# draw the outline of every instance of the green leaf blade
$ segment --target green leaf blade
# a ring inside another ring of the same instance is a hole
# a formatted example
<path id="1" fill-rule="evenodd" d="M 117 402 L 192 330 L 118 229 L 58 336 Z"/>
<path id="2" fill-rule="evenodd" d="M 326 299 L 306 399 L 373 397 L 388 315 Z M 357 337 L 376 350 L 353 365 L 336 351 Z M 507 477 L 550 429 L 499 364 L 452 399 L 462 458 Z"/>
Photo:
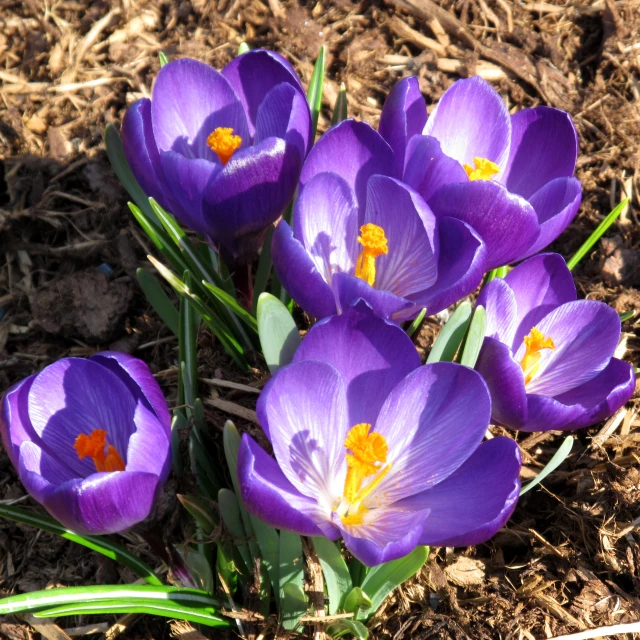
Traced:
<path id="1" fill-rule="evenodd" d="M 257 320 L 258 332 L 264 357 L 272 374 L 282 367 L 290 363 L 296 350 L 300 344 L 301 340 L 296 324 L 286 306 L 276 297 L 268 293 L 264 293 L 259 296 L 257 311 Z"/>
<path id="2" fill-rule="evenodd" d="M 458 307 L 441 330 L 427 359 L 427 364 L 443 361 L 452 362 L 463 340 L 471 321 L 472 312 L 473 308 L 470 302 L 464 301 Z"/>

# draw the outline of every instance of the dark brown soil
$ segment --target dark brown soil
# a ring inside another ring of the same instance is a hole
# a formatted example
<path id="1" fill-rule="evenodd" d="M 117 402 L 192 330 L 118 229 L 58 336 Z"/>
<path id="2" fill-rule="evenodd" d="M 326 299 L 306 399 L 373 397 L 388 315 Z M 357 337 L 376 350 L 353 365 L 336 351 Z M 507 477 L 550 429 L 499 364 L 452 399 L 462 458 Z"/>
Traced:
<path id="1" fill-rule="evenodd" d="M 577 172 L 585 191 L 579 217 L 551 248 L 570 258 L 599 222 L 626 195 L 633 203 L 575 271 L 580 295 L 610 302 L 620 313 L 640 309 L 640 229 L 637 218 L 640 154 L 640 11 L 635 0 L 515 2 L 508 0 L 381 0 L 377 2 L 266 0 L 119 1 L 61 0 L 57 2 L 0 0 L 0 304 L 0 391 L 56 359 L 114 347 L 146 359 L 175 405 L 177 342 L 147 304 L 135 281 L 135 268 L 144 265 L 151 246 L 126 209 L 126 196 L 107 163 L 102 137 L 106 123 L 120 124 L 126 106 L 149 91 L 159 67 L 158 54 L 195 57 L 219 67 L 230 60 L 243 40 L 253 47 L 270 47 L 289 57 L 307 84 L 319 46 L 326 43 L 328 57 L 321 131 L 330 125 L 330 110 L 342 81 L 348 86 L 349 114 L 376 125 L 386 92 L 401 75 L 416 74 L 426 98 L 433 103 L 457 77 L 478 73 L 492 82 L 513 110 L 543 103 L 570 110 L 580 133 L 581 151 Z M 422 574 L 399 589 L 371 623 L 372 638 L 484 640 L 545 638 L 640 619 L 640 474 L 638 396 L 613 430 L 608 423 L 578 433 L 573 453 L 561 468 L 521 501 L 512 520 L 489 544 L 465 550 L 435 549 Z M 47 534 L 0 520 L 0 596 L 60 585 L 132 582 L 133 576 L 93 553 Z M 199 335 L 201 376 L 255 384 L 268 376 L 260 365 L 250 376 L 240 376 L 207 330 Z M 524 478 L 533 477 L 563 440 L 558 433 L 520 437 L 525 459 Z M 184 629 L 144 615 L 123 620 L 121 638 L 184 636 Z M 12 617 L 0 621 L 0 637 L 24 640 L 40 633 L 51 639 L 59 630 Z M 20 499 L 25 494 L 6 455 L 0 451 L 0 500 Z M 161 520 L 166 539 L 181 544 L 188 519 L 172 506 Z M 202 397 L 219 397 L 252 409 L 256 397 L 202 383 Z M 627 337 L 625 358 L 639 365 L 640 327 L 637 315 L 623 326 Z M 103 639 L 116 637 L 115 616 L 91 617 Z M 207 418 L 215 439 L 229 414 L 209 404 Z M 439 325 L 428 319 L 416 340 L 423 351 L 429 349 Z M 88 624 L 86 619 L 60 618 L 57 625 L 67 629 Z M 146 546 L 134 535 L 127 541 L 153 563 Z M 202 630 L 209 638 L 221 637 L 220 633 Z M 234 417 L 243 429 L 251 424 Z"/>

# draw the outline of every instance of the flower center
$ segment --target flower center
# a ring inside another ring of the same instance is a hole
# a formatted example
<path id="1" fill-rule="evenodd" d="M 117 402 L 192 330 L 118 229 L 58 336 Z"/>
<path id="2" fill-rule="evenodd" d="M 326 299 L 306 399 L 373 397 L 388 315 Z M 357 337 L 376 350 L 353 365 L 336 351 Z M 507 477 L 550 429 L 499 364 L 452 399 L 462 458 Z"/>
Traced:
<path id="1" fill-rule="evenodd" d="M 218 156 L 222 164 L 226 165 L 236 150 L 241 146 L 242 142 L 241 136 L 233 135 L 233 128 L 217 127 L 207 138 L 207 144 Z"/>
<path id="2" fill-rule="evenodd" d="M 356 263 L 355 271 L 355 275 L 366 282 L 371 286 L 375 285 L 376 269 L 375 261 L 378 256 L 388 254 L 387 240 L 383 228 L 371 223 L 363 225 L 360 229 L 360 237 L 358 237 L 358 241 L 363 247 Z"/>
<path id="3" fill-rule="evenodd" d="M 386 464 L 388 452 L 388 445 L 386 439 L 379 433 L 370 433 L 371 425 L 366 423 L 360 423 L 350 429 L 343 445 L 351 453 L 346 453 L 347 471 L 343 492 L 343 496 L 336 510 L 344 525 L 357 525 L 362 524 L 364 514 L 368 511 L 361 503 L 381 482 L 391 468 L 391 464 Z M 364 482 L 368 478 L 372 479 L 363 487 Z"/>
<path id="4" fill-rule="evenodd" d="M 546 336 L 540 331 L 537 328 L 533 327 L 528 335 L 524 337 L 525 348 L 526 348 L 525 354 L 520 363 L 525 376 L 525 384 L 528 384 L 536 374 L 540 366 L 540 360 L 542 356 L 541 351 L 544 349 L 550 349 L 554 350 L 556 348 L 554 342 L 551 337 Z"/>
<path id="5" fill-rule="evenodd" d="M 485 158 L 479 157 L 475 157 L 474 160 L 475 168 L 468 164 L 463 164 L 463 168 L 467 174 L 470 181 L 481 180 L 490 180 L 495 174 L 499 173 L 500 170 L 497 164 Z"/>
<path id="6" fill-rule="evenodd" d="M 95 429 L 88 435 L 82 434 L 78 435 L 75 441 L 74 448 L 79 459 L 90 457 L 93 461 L 98 472 L 104 472 L 125 471 L 125 464 L 121 456 L 113 445 L 107 445 L 107 434 L 105 430 L 99 429 Z"/>

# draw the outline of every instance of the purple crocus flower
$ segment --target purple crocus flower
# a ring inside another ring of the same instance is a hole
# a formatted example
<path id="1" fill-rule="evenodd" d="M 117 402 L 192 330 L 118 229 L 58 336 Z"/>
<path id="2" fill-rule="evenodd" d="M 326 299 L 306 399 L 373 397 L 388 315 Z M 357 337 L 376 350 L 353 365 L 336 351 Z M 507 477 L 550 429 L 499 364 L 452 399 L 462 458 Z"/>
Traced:
<path id="1" fill-rule="evenodd" d="M 259 420 L 274 450 L 274 460 L 248 435 L 242 437 L 238 468 L 243 499 L 248 510 L 273 526 L 309 536 L 343 537 L 347 548 L 364 563 L 371 566 L 407 555 L 416 545 L 461 546 L 477 544 L 490 538 L 510 517 L 519 495 L 520 453 L 515 441 L 501 436 L 482 443 L 490 417 L 490 399 L 482 378 L 473 370 L 450 362 L 422 366 L 414 345 L 401 328 L 376 316 L 363 301 L 341 314 L 316 323 L 300 346 L 291 364 L 279 370 L 261 393 L 257 409 Z"/>
<path id="2" fill-rule="evenodd" d="M 126 354 L 114 352 L 102 352 L 88 359 L 68 358 L 60 360 L 13 386 L 3 397 L 0 414 L 0 431 L 4 446 L 28 493 L 45 507 L 52 516 L 68 528 L 79 534 L 105 534 L 123 531 L 146 518 L 170 471 L 170 417 L 163 394 L 145 363 Z"/>
<path id="3" fill-rule="evenodd" d="M 299 79 L 290 64 L 276 53 L 264 50 L 254 50 L 235 58 L 220 72 L 201 62 L 191 59 L 181 59 L 168 63 L 160 70 L 153 89 L 152 99 L 140 99 L 127 110 L 122 127 L 124 151 L 134 174 L 144 190 L 188 227 L 202 234 L 221 248 L 226 259 L 237 262 L 250 261 L 260 245 L 266 228 L 279 217 L 293 196 L 302 164 L 311 142 L 311 121 L 309 108 Z"/>
<path id="4" fill-rule="evenodd" d="M 425 100 L 420 92 L 417 77 L 400 80 L 391 91 L 382 111 L 379 132 L 395 152 L 398 173 L 402 174 L 404 182 L 420 193 L 438 219 L 448 217 L 463 221 L 481 238 L 487 249 L 486 266 L 490 269 L 521 260 L 540 251 L 558 237 L 576 215 L 581 201 L 581 185 L 574 175 L 578 150 L 577 134 L 569 114 L 560 110 L 543 106 L 523 110 L 511 115 L 497 92 L 481 77 L 459 80 L 448 89 L 427 120 Z"/>
<path id="5" fill-rule="evenodd" d="M 534 256 L 516 267 L 503 279 L 493 279 L 482 291 L 477 302 L 486 308 L 486 336 L 476 367 L 485 379 L 492 394 L 492 421 L 511 428 L 525 431 L 568 430 L 593 425 L 612 414 L 629 400 L 635 388 L 635 374 L 631 365 L 612 356 L 620 339 L 621 324 L 618 314 L 605 303 L 591 300 L 576 300 L 576 291 L 570 272 L 561 256 L 550 253 Z"/>
<path id="6" fill-rule="evenodd" d="M 359 298 L 365 299 L 379 315 L 397 322 L 413 318 L 425 307 L 429 314 L 437 313 L 475 289 L 487 268 L 485 246 L 477 233 L 465 221 L 444 216 L 437 219 L 421 195 L 401 180 L 402 174 L 396 151 L 369 125 L 351 120 L 345 120 L 322 136 L 311 151 L 303 168 L 294 214 L 294 231 L 282 220 L 274 233 L 272 251 L 274 267 L 282 284 L 301 307 L 314 316 L 322 318 L 347 308 Z"/>

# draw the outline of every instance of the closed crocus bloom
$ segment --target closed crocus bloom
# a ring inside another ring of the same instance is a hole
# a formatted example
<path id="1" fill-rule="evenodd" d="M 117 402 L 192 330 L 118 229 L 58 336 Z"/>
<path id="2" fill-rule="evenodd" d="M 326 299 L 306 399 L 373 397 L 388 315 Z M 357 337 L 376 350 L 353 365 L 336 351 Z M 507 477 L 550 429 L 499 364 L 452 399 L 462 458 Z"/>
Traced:
<path id="1" fill-rule="evenodd" d="M 170 417 L 163 394 L 145 363 L 128 355 L 114 352 L 102 352 L 88 359 L 66 358 L 51 364 L 38 374 L 30 376 L 7 391 L 2 400 L 0 418 L 0 430 L 4 446 L 26 489 L 56 519 L 69 529 L 80 534 L 105 534 L 123 531 L 147 517 L 170 472 Z"/>
<path id="2" fill-rule="evenodd" d="M 403 180 L 422 196 L 437 217 L 452 217 L 468 224 L 487 246 L 487 269 L 518 261 L 541 250 L 558 237 L 576 215 L 581 201 L 581 185 L 574 175 L 578 150 L 577 134 L 569 114 L 560 110 L 543 106 L 523 110 L 511 115 L 497 92 L 481 77 L 459 80 L 448 89 L 427 119 L 425 102 L 419 90 L 417 77 L 400 80 L 391 91 L 382 111 L 379 128 L 381 134 L 394 150 Z"/>
<path id="3" fill-rule="evenodd" d="M 191 59 L 181 59 L 168 63 L 160 70 L 153 89 L 152 99 L 140 99 L 127 110 L 122 127 L 124 151 L 134 174 L 147 194 L 153 197 L 188 227 L 202 234 L 219 247 L 227 260 L 240 263 L 251 260 L 261 244 L 266 228 L 278 218 L 293 196 L 303 161 L 311 141 L 311 118 L 305 95 L 297 75 L 289 63 L 276 53 L 264 50 L 254 50 L 235 58 L 220 72 L 201 62 Z"/>
<path id="4" fill-rule="evenodd" d="M 429 314 L 435 314 L 474 290 L 486 270 L 485 247 L 479 236 L 466 222 L 448 217 L 437 219 L 421 195 L 402 181 L 395 150 L 369 125 L 347 119 L 324 134 L 312 149 L 302 170 L 299 192 L 294 211 L 294 230 L 282 220 L 275 231 L 272 248 L 273 263 L 280 281 L 298 304 L 309 313 L 320 318 L 342 311 L 361 298 L 367 301 L 379 315 L 397 322 L 414 318 L 425 306 Z"/>
<path id="5" fill-rule="evenodd" d="M 631 365 L 612 356 L 620 339 L 621 325 L 618 314 L 605 303 L 591 300 L 576 300 L 576 291 L 570 272 L 561 256 L 549 253 L 534 256 L 516 267 L 503 279 L 493 279 L 482 291 L 478 300 L 486 309 L 486 336 L 476 367 L 486 380 L 492 396 L 492 417 L 495 422 L 511 428 L 526 431 L 569 430 L 592 425 L 608 417 L 628 401 L 635 388 L 634 370 Z"/>
<path id="6" fill-rule="evenodd" d="M 417 545 L 462 546 L 480 543 L 491 537 L 506 521 L 514 509 L 519 493 L 520 453 L 515 441 L 501 436 L 482 443 L 490 415 L 490 402 L 485 383 L 475 371 L 450 362 L 423 366 L 409 337 L 397 326 L 374 315 L 363 301 L 343 313 L 317 323 L 303 341 L 291 364 L 278 371 L 262 392 L 257 409 L 260 423 L 272 445 L 275 459 L 268 455 L 248 434 L 242 437 L 238 468 L 243 499 L 248 510 L 273 526 L 309 536 L 342 537 L 349 551 L 369 567 L 407 554 Z"/>

